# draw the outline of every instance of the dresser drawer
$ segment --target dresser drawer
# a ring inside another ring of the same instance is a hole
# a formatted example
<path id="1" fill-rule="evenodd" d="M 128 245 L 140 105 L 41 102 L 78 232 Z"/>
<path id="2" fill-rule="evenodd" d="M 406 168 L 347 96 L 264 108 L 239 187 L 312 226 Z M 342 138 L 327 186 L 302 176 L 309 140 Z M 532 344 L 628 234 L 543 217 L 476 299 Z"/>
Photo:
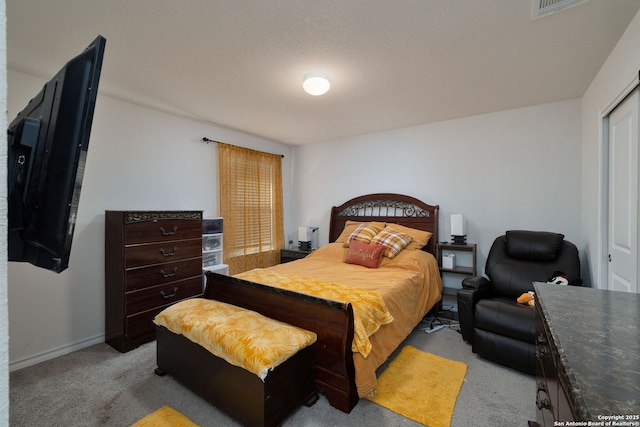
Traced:
<path id="1" fill-rule="evenodd" d="M 125 249 L 125 268 L 131 268 L 151 264 L 157 264 L 186 259 L 200 257 L 202 256 L 201 241 L 201 237 L 197 238 L 198 239 L 170 241 L 128 246 Z"/>
<path id="2" fill-rule="evenodd" d="M 563 370 L 557 363 L 560 357 L 557 348 L 554 343 L 550 338 L 551 334 L 546 323 L 542 319 L 539 304 L 536 307 L 536 379 L 537 391 L 536 393 L 537 421 L 540 426 L 555 426 L 559 421 L 563 422 L 572 421 L 574 418 L 565 392 L 562 386 L 560 377 Z"/>
<path id="3" fill-rule="evenodd" d="M 179 240 L 195 238 L 201 238 L 202 230 L 202 225 L 201 221 L 184 220 L 176 219 L 169 219 L 165 220 L 155 220 L 137 223 L 128 224 L 125 228 L 125 245 L 154 242 L 168 240 Z"/>
<path id="4" fill-rule="evenodd" d="M 125 291 L 131 291 L 157 285 L 161 285 L 176 281 L 182 280 L 196 276 L 200 277 L 202 273 L 201 259 L 198 257 L 189 259 L 169 262 L 161 264 L 156 264 L 128 269 L 125 272 L 126 279 Z"/>
<path id="5" fill-rule="evenodd" d="M 535 342 L 536 348 L 535 354 L 536 360 L 536 406 L 537 410 L 536 417 L 540 426 L 552 426 L 555 420 L 554 401 L 555 388 L 557 385 L 553 377 L 554 368 L 548 341 L 548 337 L 540 319 L 536 315 L 536 338 Z"/>
<path id="6" fill-rule="evenodd" d="M 134 340 L 147 335 L 150 341 L 155 338 L 155 326 L 153 320 L 157 314 L 170 305 L 171 304 L 131 315 L 125 317 L 124 338 L 128 340 Z"/>
<path id="7" fill-rule="evenodd" d="M 168 304 L 172 304 L 183 299 L 201 295 L 203 291 L 203 283 L 202 274 L 188 279 L 134 291 L 125 293 L 126 314 L 133 314 Z"/>
<path id="8" fill-rule="evenodd" d="M 536 417 L 538 422 L 541 426 L 552 426 L 556 418 L 553 400 L 551 393 L 552 389 L 558 385 L 553 381 L 549 382 L 545 377 L 540 377 L 536 376 L 536 403 L 537 413 Z"/>

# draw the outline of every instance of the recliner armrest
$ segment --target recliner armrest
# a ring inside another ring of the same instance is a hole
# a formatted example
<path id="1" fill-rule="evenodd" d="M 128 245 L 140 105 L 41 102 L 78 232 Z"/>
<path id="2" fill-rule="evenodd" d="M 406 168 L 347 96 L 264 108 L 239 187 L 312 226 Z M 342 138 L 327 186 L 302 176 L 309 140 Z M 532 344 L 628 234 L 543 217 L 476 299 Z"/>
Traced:
<path id="1" fill-rule="evenodd" d="M 463 288 L 457 291 L 458 317 L 461 332 L 464 342 L 473 343 L 474 328 L 475 308 L 476 303 L 481 299 L 491 297 L 492 291 L 489 280 L 484 277 L 478 276 L 464 279 L 462 283 Z"/>
<path id="2" fill-rule="evenodd" d="M 463 279 L 462 284 L 463 289 L 479 289 L 489 287 L 490 281 L 486 277 L 482 276 L 474 276 L 476 277 L 467 278 Z"/>

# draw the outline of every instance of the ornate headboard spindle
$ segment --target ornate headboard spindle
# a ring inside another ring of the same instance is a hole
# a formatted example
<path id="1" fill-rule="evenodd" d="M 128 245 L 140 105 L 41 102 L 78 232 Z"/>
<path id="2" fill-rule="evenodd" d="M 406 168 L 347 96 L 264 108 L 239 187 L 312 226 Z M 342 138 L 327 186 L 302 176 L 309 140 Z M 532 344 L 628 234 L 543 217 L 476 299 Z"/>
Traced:
<path id="1" fill-rule="evenodd" d="M 435 254 L 435 245 L 438 240 L 438 205 L 430 205 L 410 196 L 391 193 L 377 193 L 356 197 L 339 206 L 333 206 L 331 213 L 329 236 L 329 241 L 333 243 L 339 236 L 347 221 L 376 221 L 394 223 L 421 230 L 431 232 L 433 235 L 423 250 Z"/>

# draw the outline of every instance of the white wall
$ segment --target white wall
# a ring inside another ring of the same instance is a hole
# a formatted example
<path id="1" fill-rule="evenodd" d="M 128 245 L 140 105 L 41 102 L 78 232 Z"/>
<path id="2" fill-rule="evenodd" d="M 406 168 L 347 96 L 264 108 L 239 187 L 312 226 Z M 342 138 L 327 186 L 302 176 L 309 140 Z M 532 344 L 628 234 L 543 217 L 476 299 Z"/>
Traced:
<path id="1" fill-rule="evenodd" d="M 283 162 L 284 177 L 290 177 L 291 147 L 238 132 L 174 116 L 125 102 L 100 94 L 97 101 L 76 227 L 68 270 L 58 274 L 21 263 L 9 263 L 8 274 L 9 321 L 9 355 L 12 369 L 29 365 L 83 346 L 104 341 L 104 210 L 203 210 L 205 217 L 218 216 L 217 145 L 200 142 L 204 137 L 246 147 L 285 155 Z M 8 116 L 11 120 L 42 87 L 44 81 L 25 74 L 9 70 Z M 290 194 L 290 180 L 284 180 L 284 195 Z M 290 216 L 287 196 L 285 223 Z"/>
<path id="2" fill-rule="evenodd" d="M 580 100 L 571 100 L 448 121 L 379 133 L 327 143 L 296 147 L 294 171 L 296 185 L 293 193 L 295 224 L 320 225 L 320 244 L 327 242 L 330 207 L 362 194 L 388 192 L 408 194 L 431 204 L 440 204 L 440 241 L 450 240 L 448 216 L 452 213 L 466 214 L 468 242 L 478 244 L 478 265 L 481 274 L 491 244 L 495 238 L 510 229 L 546 230 L 562 233 L 580 249 L 584 244 L 580 231 L 581 206 L 580 123 Z M 445 286 L 460 287 L 461 275 L 445 275 Z"/>
<path id="3" fill-rule="evenodd" d="M 607 112 L 631 87 L 632 82 L 637 82 L 640 68 L 640 11 L 634 18 L 582 98 L 582 207 L 583 217 L 582 234 L 585 239 L 585 251 L 589 259 L 587 274 L 591 277 L 595 287 L 606 289 L 607 273 L 607 244 L 605 230 L 607 219 L 605 203 L 606 197 L 606 182 L 603 176 L 606 172 L 605 166 L 606 152 L 602 136 L 603 132 L 602 119 Z"/>

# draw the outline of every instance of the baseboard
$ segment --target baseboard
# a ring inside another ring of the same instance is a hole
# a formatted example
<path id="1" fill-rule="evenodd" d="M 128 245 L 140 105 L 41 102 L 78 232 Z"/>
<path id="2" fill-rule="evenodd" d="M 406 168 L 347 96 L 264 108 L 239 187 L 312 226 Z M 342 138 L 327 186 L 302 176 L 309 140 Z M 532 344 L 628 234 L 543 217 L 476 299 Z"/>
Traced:
<path id="1" fill-rule="evenodd" d="M 37 364 L 75 351 L 97 344 L 105 342 L 105 335 L 102 334 L 97 336 L 83 340 L 79 342 L 64 346 L 18 360 L 9 362 L 9 372 L 32 366 Z"/>

